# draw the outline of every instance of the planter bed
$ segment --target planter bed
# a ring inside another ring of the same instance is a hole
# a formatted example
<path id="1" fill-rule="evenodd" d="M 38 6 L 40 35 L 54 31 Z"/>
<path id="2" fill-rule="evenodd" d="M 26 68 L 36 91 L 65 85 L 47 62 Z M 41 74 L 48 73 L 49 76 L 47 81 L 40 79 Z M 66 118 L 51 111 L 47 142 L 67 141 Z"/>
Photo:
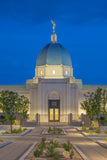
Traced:
<path id="1" fill-rule="evenodd" d="M 45 128 L 42 133 L 42 134 L 49 135 L 65 135 L 65 131 L 62 129 L 58 127 L 50 127 L 46 129 L 47 128 Z"/>
<path id="2" fill-rule="evenodd" d="M 0 140 L 0 144 L 4 143 L 5 141 L 1 139 Z"/>
<path id="3" fill-rule="evenodd" d="M 26 160 L 72 160 L 70 159 L 75 160 L 82 160 L 82 158 L 81 157 L 73 147 L 71 143 L 69 141 L 65 143 L 58 143 L 55 139 L 51 140 L 48 140 L 48 141 L 44 138 L 42 138 L 42 141 L 36 144 L 36 145 L 33 149 L 28 155 L 25 159 Z M 40 152 L 38 152 L 39 150 Z M 40 155 L 38 154 L 40 153 Z"/>
<path id="4" fill-rule="evenodd" d="M 18 129 L 13 129 L 12 133 L 10 133 L 10 130 L 6 130 L 6 131 L 1 133 L 1 135 L 16 135 L 21 134 L 27 131 L 27 128 L 23 128 L 22 130 Z"/>

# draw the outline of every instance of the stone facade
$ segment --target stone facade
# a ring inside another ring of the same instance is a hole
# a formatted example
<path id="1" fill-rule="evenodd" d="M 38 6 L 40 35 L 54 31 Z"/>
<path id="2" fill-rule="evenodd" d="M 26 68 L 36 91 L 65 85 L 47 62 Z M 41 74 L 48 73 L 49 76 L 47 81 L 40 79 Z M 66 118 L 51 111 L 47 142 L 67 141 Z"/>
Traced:
<path id="1" fill-rule="evenodd" d="M 71 62 L 69 59 L 70 57 L 68 53 L 65 49 L 64 47 L 57 43 L 55 38 L 52 37 L 56 35 L 52 35 L 51 38 L 51 43 L 44 48 L 46 49 L 43 49 L 41 54 L 37 60 L 37 64 L 35 70 L 35 77 L 32 79 L 26 81 L 26 85 L 1 85 L 0 87 L 0 91 L 3 90 L 9 90 L 17 92 L 21 95 L 23 95 L 29 98 L 30 102 L 29 113 L 29 121 L 36 121 L 37 118 L 40 123 L 47 123 L 51 121 L 56 121 L 60 123 L 68 123 L 71 114 L 72 112 L 72 119 L 77 120 L 81 113 L 85 113 L 81 108 L 80 102 L 81 103 L 84 99 L 84 93 L 88 92 L 89 91 L 93 91 L 100 87 L 104 89 L 107 89 L 107 85 L 84 85 L 82 84 L 82 80 L 73 78 L 73 70 Z M 57 104 L 56 106 L 49 106 L 49 104 L 50 100 Z M 50 119 L 50 116 L 53 116 L 53 119 Z M 53 55 L 54 51 L 56 55 Z M 41 60 L 42 58 L 42 54 L 43 56 L 43 60 Z M 52 42 L 53 40 L 54 38 L 54 42 Z M 52 61 L 52 66 L 51 64 Z"/>

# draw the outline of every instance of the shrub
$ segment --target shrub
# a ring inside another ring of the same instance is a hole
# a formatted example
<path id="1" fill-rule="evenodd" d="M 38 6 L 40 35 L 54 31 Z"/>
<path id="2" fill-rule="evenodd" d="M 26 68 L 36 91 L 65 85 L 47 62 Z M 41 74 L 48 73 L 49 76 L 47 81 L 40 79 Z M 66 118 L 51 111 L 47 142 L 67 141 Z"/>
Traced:
<path id="1" fill-rule="evenodd" d="M 42 140 L 38 146 L 41 151 L 43 151 L 44 148 L 46 148 L 46 143 L 45 145 L 46 138 L 42 138 Z"/>
<path id="2" fill-rule="evenodd" d="M 62 129 L 61 128 L 57 128 L 54 126 L 53 128 L 49 127 L 48 132 L 49 133 L 57 134 L 61 134 L 62 133 Z"/>
<path id="3" fill-rule="evenodd" d="M 54 125 L 53 129 L 53 133 L 56 134 L 56 129 Z"/>
<path id="4" fill-rule="evenodd" d="M 3 142 L 2 138 L 1 140 L 0 138 L 0 142 Z"/>
<path id="5" fill-rule="evenodd" d="M 97 128 L 95 129 L 96 133 L 100 133 L 100 129 Z"/>
<path id="6" fill-rule="evenodd" d="M 104 131 L 105 134 L 107 134 L 107 131 Z"/>
<path id="7" fill-rule="evenodd" d="M 107 141 L 107 138 L 105 138 L 105 141 Z"/>
<path id="8" fill-rule="evenodd" d="M 49 148 L 48 146 L 48 150 L 46 154 L 47 157 L 53 157 L 54 160 L 60 160 L 60 158 L 58 152 L 55 151 L 54 149 L 55 149 L 53 145 L 52 144 Z"/>
<path id="9" fill-rule="evenodd" d="M 59 147 L 59 143 L 53 140 L 52 143 L 52 144 L 54 147 L 55 148 Z"/>
<path id="10" fill-rule="evenodd" d="M 62 133 L 62 129 L 58 128 L 57 127 L 57 131 L 59 134 Z"/>
<path id="11" fill-rule="evenodd" d="M 27 130 L 27 128 L 23 128 L 23 132 Z"/>
<path id="12" fill-rule="evenodd" d="M 12 133 L 17 133 L 15 134 L 22 133 L 22 130 L 20 129 L 14 129 L 13 128 Z"/>
<path id="13" fill-rule="evenodd" d="M 44 136 L 42 139 L 42 142 L 45 142 L 46 140 L 46 138 Z"/>
<path id="14" fill-rule="evenodd" d="M 71 160 L 74 154 L 74 151 L 72 149 L 72 153 L 71 151 L 70 155 Z"/>
<path id="15" fill-rule="evenodd" d="M 84 126 L 81 127 L 82 130 L 86 130 L 86 127 Z"/>
<path id="16" fill-rule="evenodd" d="M 42 153 L 42 151 L 38 149 L 37 148 L 34 152 L 34 156 L 36 157 L 40 157 L 40 156 Z"/>
<path id="17" fill-rule="evenodd" d="M 53 159 L 56 160 L 60 160 L 60 158 L 58 152 L 54 152 Z"/>
<path id="18" fill-rule="evenodd" d="M 90 130 L 94 130 L 95 128 L 91 126 L 92 127 L 89 127 Z"/>
<path id="19" fill-rule="evenodd" d="M 49 134 L 52 130 L 51 127 L 49 127 L 48 132 Z"/>
<path id="20" fill-rule="evenodd" d="M 48 150 L 46 154 L 47 157 L 53 157 L 55 151 L 54 150 L 54 146 L 52 145 L 46 149 L 48 149 Z"/>
<path id="21" fill-rule="evenodd" d="M 86 133 L 92 134 L 94 133 L 90 130 L 87 130 Z"/>
<path id="22" fill-rule="evenodd" d="M 10 131 L 6 131 L 4 132 L 2 133 L 4 134 L 10 134 Z"/>
<path id="23" fill-rule="evenodd" d="M 63 147 L 66 151 L 70 152 L 70 151 L 72 148 L 72 146 L 68 140 L 68 143 L 63 143 Z"/>
<path id="24" fill-rule="evenodd" d="M 105 138 L 101 138 L 107 142 L 107 137 Z"/>

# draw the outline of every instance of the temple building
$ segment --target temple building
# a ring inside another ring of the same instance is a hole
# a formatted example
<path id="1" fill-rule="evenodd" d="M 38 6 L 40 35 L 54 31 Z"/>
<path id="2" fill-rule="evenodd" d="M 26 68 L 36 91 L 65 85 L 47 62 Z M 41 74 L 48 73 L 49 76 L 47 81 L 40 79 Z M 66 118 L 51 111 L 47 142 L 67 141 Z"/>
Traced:
<path id="1" fill-rule="evenodd" d="M 73 75 L 73 68 L 70 55 L 66 49 L 65 50 L 64 46 L 59 43 L 57 43 L 57 36 L 54 30 L 51 36 L 51 42 L 44 47 L 39 54 L 36 63 L 35 71 L 35 75 L 33 79 L 27 80 L 25 85 L 0 85 L 0 90 L 11 90 L 17 92 L 21 95 L 24 95 L 29 98 L 30 102 L 29 115 L 29 121 L 35 121 L 36 119 L 36 115 L 38 112 L 40 119 L 40 123 L 47 123 L 51 122 L 68 123 L 69 119 L 69 114 L 72 113 L 74 120 L 78 120 L 80 115 L 85 112 L 81 109 L 80 101 L 81 102 L 84 98 L 84 93 L 95 90 L 99 87 L 104 88 L 102 89 L 107 89 L 107 85 L 83 85 L 81 79 L 76 79 Z"/>

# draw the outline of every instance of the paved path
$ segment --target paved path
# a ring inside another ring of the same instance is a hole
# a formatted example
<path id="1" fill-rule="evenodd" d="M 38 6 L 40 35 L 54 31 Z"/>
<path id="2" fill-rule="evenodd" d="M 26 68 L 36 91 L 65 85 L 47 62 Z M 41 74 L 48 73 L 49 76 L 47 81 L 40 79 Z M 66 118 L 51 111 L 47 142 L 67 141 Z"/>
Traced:
<path id="1" fill-rule="evenodd" d="M 86 137 L 85 137 L 81 134 L 75 129 L 72 127 L 67 126 L 65 127 L 64 127 L 67 133 L 67 135 L 57 136 L 46 136 L 47 139 L 51 139 L 55 137 L 56 139 L 62 143 L 63 142 L 69 140 L 73 142 L 83 153 L 87 156 L 88 160 L 107 160 L 107 149 L 106 149 L 102 147 L 96 143 L 92 141 Z M 8 145 L 3 148 L 0 149 L 0 160 L 19 160 L 19 159 L 24 152 L 27 151 L 30 146 L 36 141 L 40 141 L 42 137 L 42 135 L 40 135 L 41 132 L 44 127 L 37 127 L 31 132 L 24 136 L 22 136 L 18 138 L 12 143 Z"/>
<path id="2" fill-rule="evenodd" d="M 0 160 L 18 160 L 23 153 L 36 141 L 40 141 L 41 137 L 40 136 L 41 130 L 42 132 L 42 127 L 38 127 L 36 128 L 31 132 L 24 136 L 22 136 L 18 138 L 12 143 L 0 149 Z"/>
<path id="3" fill-rule="evenodd" d="M 87 156 L 88 160 L 107 160 L 107 149 L 104 148 L 99 145 L 86 137 L 85 137 L 81 134 L 75 129 L 71 128 L 67 128 L 69 129 L 66 129 L 67 133 L 66 139 L 67 138 L 73 142 L 83 153 Z"/>

